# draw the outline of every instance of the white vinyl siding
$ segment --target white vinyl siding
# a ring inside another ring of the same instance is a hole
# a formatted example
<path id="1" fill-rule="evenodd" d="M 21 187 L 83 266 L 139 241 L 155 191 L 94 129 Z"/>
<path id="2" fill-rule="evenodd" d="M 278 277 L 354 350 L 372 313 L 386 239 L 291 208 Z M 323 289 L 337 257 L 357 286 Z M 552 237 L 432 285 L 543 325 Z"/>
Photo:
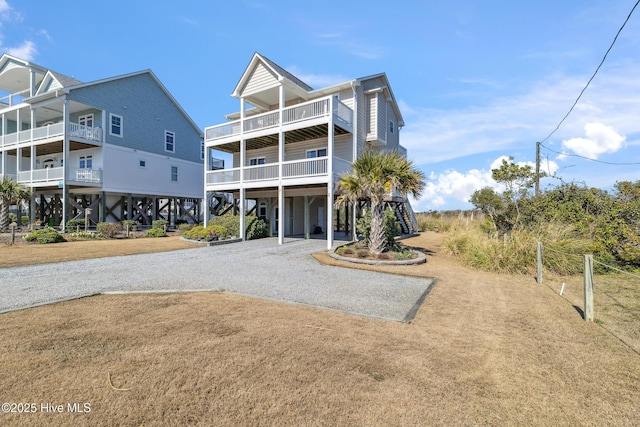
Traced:
<path id="1" fill-rule="evenodd" d="M 263 91 L 270 88 L 277 87 L 279 83 L 275 75 L 274 75 L 262 64 L 258 64 L 243 89 L 241 95 L 246 96 Z"/>

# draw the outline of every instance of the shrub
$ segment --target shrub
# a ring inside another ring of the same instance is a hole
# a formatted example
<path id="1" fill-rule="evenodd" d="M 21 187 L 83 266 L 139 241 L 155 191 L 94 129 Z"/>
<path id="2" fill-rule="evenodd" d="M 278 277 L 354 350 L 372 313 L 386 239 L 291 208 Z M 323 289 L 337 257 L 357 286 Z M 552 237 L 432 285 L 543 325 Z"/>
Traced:
<path id="1" fill-rule="evenodd" d="M 137 221 L 131 220 L 124 220 L 121 222 L 123 230 L 127 231 L 128 230 L 132 230 L 133 226 L 135 226 L 137 225 Z"/>
<path id="2" fill-rule="evenodd" d="M 145 236 L 150 238 L 161 237 L 166 237 L 167 235 L 163 228 L 152 228 L 148 230 L 147 231 L 145 235 Z"/>
<path id="3" fill-rule="evenodd" d="M 17 215 L 11 212 L 8 214 L 9 222 L 10 223 L 17 222 Z"/>
<path id="4" fill-rule="evenodd" d="M 97 233 L 80 231 L 81 232 L 75 232 L 69 233 L 69 236 L 74 239 L 96 239 L 97 237 Z"/>
<path id="5" fill-rule="evenodd" d="M 356 249 L 355 255 L 359 258 L 366 258 L 370 256 L 370 251 L 367 249 L 358 249 L 357 251 Z"/>
<path id="6" fill-rule="evenodd" d="M 114 238 L 118 231 L 120 231 L 121 227 L 118 223 L 102 222 L 97 224 L 97 231 L 106 238 Z"/>
<path id="7" fill-rule="evenodd" d="M 184 222 L 183 222 L 178 225 L 178 230 L 182 232 L 185 232 L 192 229 L 194 226 L 194 225 Z"/>
<path id="8" fill-rule="evenodd" d="M 156 220 L 152 221 L 152 228 L 163 229 L 164 231 L 165 227 L 168 227 L 169 223 L 167 220 L 162 219 L 158 220 Z"/>
<path id="9" fill-rule="evenodd" d="M 183 233 L 183 237 L 193 240 L 204 240 L 209 239 L 212 233 L 215 232 L 216 236 L 220 239 L 226 238 L 228 234 L 228 231 L 224 226 L 212 224 L 205 228 L 200 225 L 194 227 L 187 231 Z"/>
<path id="10" fill-rule="evenodd" d="M 209 224 L 220 225 L 226 228 L 231 236 L 238 236 L 240 228 L 240 216 L 228 215 L 218 216 L 212 218 L 209 222 Z M 244 223 L 249 223 L 246 219 Z M 251 218 L 250 216 L 246 218 Z"/>
<path id="11" fill-rule="evenodd" d="M 65 241 L 64 237 L 53 228 L 47 227 L 39 230 L 35 230 L 23 237 L 26 241 L 31 242 L 36 241 L 41 244 L 52 243 L 64 242 Z"/>
<path id="12" fill-rule="evenodd" d="M 84 219 L 73 219 L 66 222 L 66 229 L 73 231 L 77 230 L 78 226 L 82 229 L 84 229 L 85 222 Z"/>
<path id="13" fill-rule="evenodd" d="M 29 216 L 22 216 L 21 219 L 21 224 L 24 228 L 25 227 L 29 224 L 29 220 L 30 220 Z"/>
<path id="14" fill-rule="evenodd" d="M 246 233 L 246 239 L 249 240 L 262 238 L 267 237 L 268 233 L 268 225 L 266 221 L 262 218 L 258 217 L 253 217 L 253 219 L 248 223 Z"/>

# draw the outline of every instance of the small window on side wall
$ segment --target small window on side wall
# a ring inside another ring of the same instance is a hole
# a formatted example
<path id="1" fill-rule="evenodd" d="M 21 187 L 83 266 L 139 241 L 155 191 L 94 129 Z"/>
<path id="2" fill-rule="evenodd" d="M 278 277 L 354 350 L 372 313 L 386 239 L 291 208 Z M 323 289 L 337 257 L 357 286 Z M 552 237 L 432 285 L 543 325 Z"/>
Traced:
<path id="1" fill-rule="evenodd" d="M 121 137 L 123 136 L 123 120 L 122 116 L 110 113 L 110 125 L 109 127 L 110 131 L 110 135 Z"/>
<path id="2" fill-rule="evenodd" d="M 171 181 L 174 182 L 178 182 L 178 167 L 176 166 L 171 166 Z"/>
<path id="3" fill-rule="evenodd" d="M 394 122 L 390 121 L 389 123 L 389 127 L 390 133 L 394 134 Z"/>
<path id="4" fill-rule="evenodd" d="M 165 151 L 173 153 L 175 152 L 175 133 L 170 131 L 165 131 Z"/>
<path id="5" fill-rule="evenodd" d="M 142 168 L 146 168 L 146 160 L 144 160 L 140 159 L 139 162 L 139 167 Z"/>

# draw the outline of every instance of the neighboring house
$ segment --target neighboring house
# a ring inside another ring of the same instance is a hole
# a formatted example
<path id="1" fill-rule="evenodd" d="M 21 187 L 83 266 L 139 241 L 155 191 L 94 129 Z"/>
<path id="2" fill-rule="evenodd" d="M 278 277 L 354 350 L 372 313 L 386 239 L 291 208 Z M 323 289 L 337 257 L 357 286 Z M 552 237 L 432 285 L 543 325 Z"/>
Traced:
<path id="1" fill-rule="evenodd" d="M 250 206 L 258 216 L 268 219 L 271 231 L 279 236 L 279 243 L 283 243 L 284 236 L 299 235 L 309 238 L 312 233 L 325 233 L 329 249 L 333 245 L 334 231 L 352 231 L 355 217 L 354 209 L 334 207 L 336 184 L 343 173 L 350 171 L 352 162 L 367 149 L 396 150 L 406 156 L 406 149 L 399 144 L 399 131 L 404 123 L 386 75 L 382 73 L 349 81 L 320 89 L 312 88 L 264 56 L 255 53 L 231 95 L 240 101 L 240 111 L 226 116 L 229 122 L 205 128 L 205 146 L 209 149 L 230 153 L 233 159 L 232 168 L 218 170 L 207 155 L 205 170 L 205 197 L 208 201 L 205 218 L 217 212 L 227 201 L 239 206 Z M 396 197 L 389 198 L 406 232 L 417 229 L 408 200 Z"/>
<path id="2" fill-rule="evenodd" d="M 88 216 L 93 223 L 133 220 L 148 226 L 155 219 L 167 219 L 173 224 L 178 219 L 197 223 L 202 196 L 204 147 L 201 131 L 154 74 L 147 70 L 85 83 L 23 60 L 5 54 L 0 59 L 0 176 L 11 176 L 19 183 L 32 189 L 31 220 L 63 227 L 68 220 Z"/>

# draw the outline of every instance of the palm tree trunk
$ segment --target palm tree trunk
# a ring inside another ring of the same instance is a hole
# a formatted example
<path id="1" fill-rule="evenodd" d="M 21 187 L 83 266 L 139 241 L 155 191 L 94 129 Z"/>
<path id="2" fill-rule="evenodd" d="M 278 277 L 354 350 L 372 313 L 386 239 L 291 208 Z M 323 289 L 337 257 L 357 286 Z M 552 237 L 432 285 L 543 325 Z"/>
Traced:
<path id="1" fill-rule="evenodd" d="M 9 225 L 9 204 L 4 197 L 0 197 L 0 229 L 7 229 Z"/>
<path id="2" fill-rule="evenodd" d="M 385 248 L 384 218 L 384 204 L 376 201 L 372 200 L 371 205 L 372 210 L 371 215 L 371 227 L 369 237 L 369 250 L 376 255 L 381 253 Z"/>

